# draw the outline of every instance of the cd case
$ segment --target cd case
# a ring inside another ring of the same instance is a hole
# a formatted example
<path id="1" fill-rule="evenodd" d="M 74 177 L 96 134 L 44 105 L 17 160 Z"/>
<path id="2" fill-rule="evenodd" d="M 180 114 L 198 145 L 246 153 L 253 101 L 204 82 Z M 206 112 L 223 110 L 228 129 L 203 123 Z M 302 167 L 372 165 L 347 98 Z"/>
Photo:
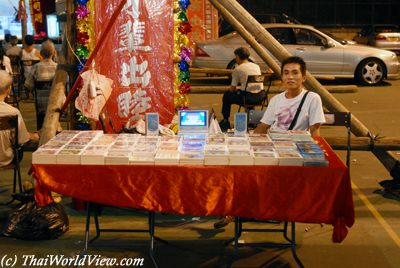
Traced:
<path id="1" fill-rule="evenodd" d="M 146 135 L 151 136 L 159 135 L 159 114 L 157 113 L 146 113 Z"/>
<path id="2" fill-rule="evenodd" d="M 235 137 L 236 136 L 245 136 L 247 132 L 247 113 L 235 113 L 234 130 Z"/>

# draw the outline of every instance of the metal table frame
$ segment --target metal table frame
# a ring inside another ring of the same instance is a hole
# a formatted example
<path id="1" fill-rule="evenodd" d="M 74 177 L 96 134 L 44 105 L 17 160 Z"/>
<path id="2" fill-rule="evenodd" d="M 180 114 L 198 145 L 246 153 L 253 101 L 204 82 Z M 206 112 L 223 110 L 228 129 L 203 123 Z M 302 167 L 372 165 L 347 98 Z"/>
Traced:
<path id="1" fill-rule="evenodd" d="M 86 255 L 88 250 L 89 243 L 92 243 L 100 237 L 101 232 L 106 232 L 121 233 L 125 232 L 142 233 L 149 233 L 150 235 L 149 255 L 155 268 L 159 267 L 155 259 L 155 240 L 168 244 L 168 242 L 160 238 L 155 236 L 155 212 L 151 211 L 148 211 L 148 219 L 149 229 L 114 229 L 100 228 L 98 216 L 98 209 L 100 205 L 90 202 L 86 202 L 86 222 L 85 229 L 84 248 L 81 256 Z M 96 236 L 89 240 L 90 224 L 90 220 L 92 211 L 96 230 Z"/>
<path id="2" fill-rule="evenodd" d="M 291 238 L 289 238 L 287 234 L 288 232 L 288 222 L 285 221 L 282 229 L 260 228 L 243 228 L 243 222 L 259 222 L 270 223 L 270 221 L 256 220 L 252 220 L 244 219 L 239 217 L 235 217 L 235 225 L 234 238 L 229 240 L 228 243 L 230 243 L 233 241 L 234 250 L 228 261 L 227 267 L 231 267 L 234 260 L 238 253 L 239 245 L 239 239 L 243 231 L 250 232 L 277 233 L 283 233 L 283 237 L 289 242 L 287 243 L 274 243 L 270 242 L 258 243 L 256 244 L 269 248 L 286 248 L 291 247 L 292 255 L 297 264 L 301 268 L 305 268 L 301 261 L 298 257 L 296 251 L 296 241 L 295 222 L 291 222 Z M 255 243 L 246 243 L 250 245 Z"/>

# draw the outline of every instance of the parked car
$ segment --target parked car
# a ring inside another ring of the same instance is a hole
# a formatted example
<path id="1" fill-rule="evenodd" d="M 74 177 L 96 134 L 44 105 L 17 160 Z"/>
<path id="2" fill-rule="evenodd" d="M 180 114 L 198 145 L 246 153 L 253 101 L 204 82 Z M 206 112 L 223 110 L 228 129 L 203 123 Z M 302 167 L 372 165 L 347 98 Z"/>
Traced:
<path id="1" fill-rule="evenodd" d="M 400 52 L 400 27 L 396 25 L 386 25 L 380 24 L 382 25 L 370 25 L 363 28 L 354 39 L 357 43 L 369 45 L 374 46 L 378 48 L 390 50 Z"/>
<path id="2" fill-rule="evenodd" d="M 337 40 L 318 30 L 311 26 L 294 24 L 263 24 L 267 31 L 271 34 L 293 55 L 302 57 L 306 62 L 310 73 L 317 76 L 324 76 L 328 75 L 340 78 L 354 78 L 364 85 L 375 85 L 381 82 L 386 78 L 393 78 L 399 75 L 400 65 L 395 53 L 388 51 L 357 44 L 350 44 L 344 40 Z M 234 32 L 215 40 L 198 42 L 196 45 L 196 55 L 193 64 L 194 67 L 213 68 L 234 68 L 235 64 L 234 55 L 233 51 L 238 47 L 243 46 L 250 47 L 239 34 Z M 262 70 L 266 70 L 267 66 L 251 48 L 252 60 L 261 66 Z"/>
<path id="3" fill-rule="evenodd" d="M 261 13 L 259 14 L 254 14 L 254 18 L 261 23 L 274 23 L 295 24 L 303 24 L 300 22 L 296 19 L 287 15 L 288 14 L 282 13 L 267 13 L 265 14 Z M 234 31 L 233 27 L 228 23 L 222 20 L 222 24 L 220 26 L 220 34 L 223 35 L 230 33 Z"/>

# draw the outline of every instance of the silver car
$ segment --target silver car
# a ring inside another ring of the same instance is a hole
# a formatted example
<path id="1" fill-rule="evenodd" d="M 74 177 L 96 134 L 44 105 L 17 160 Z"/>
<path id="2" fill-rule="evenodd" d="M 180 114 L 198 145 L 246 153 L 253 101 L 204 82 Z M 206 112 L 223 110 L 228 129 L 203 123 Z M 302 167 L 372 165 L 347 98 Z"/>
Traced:
<path id="1" fill-rule="evenodd" d="M 388 51 L 347 42 L 344 40 L 334 38 L 308 25 L 280 24 L 263 24 L 267 31 L 271 34 L 293 55 L 300 56 L 306 61 L 308 69 L 314 76 L 333 76 L 339 78 L 354 78 L 362 84 L 367 85 L 375 85 L 381 82 L 386 78 L 394 78 L 398 76 L 400 71 L 400 64 L 395 53 Z M 240 35 L 235 32 L 224 36 L 216 40 L 199 42 L 196 45 L 196 54 L 192 67 L 209 68 L 234 68 L 235 64 L 234 55 L 233 51 L 240 46 L 249 46 Z M 252 60 L 261 66 L 265 72 L 267 66 L 250 47 L 252 54 Z"/>
<path id="2" fill-rule="evenodd" d="M 386 25 L 378 24 L 376 25 L 371 25 L 363 28 L 359 34 L 354 39 L 357 43 L 369 45 L 374 46 L 378 48 L 400 52 L 400 27 L 396 25 Z"/>

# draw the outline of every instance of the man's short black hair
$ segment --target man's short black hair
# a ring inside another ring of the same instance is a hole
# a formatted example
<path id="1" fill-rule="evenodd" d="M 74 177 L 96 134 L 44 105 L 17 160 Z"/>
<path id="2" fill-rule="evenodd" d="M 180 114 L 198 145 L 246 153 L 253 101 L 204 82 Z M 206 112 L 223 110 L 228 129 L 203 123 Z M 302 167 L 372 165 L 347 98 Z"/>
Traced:
<path id="1" fill-rule="evenodd" d="M 10 42 L 11 35 L 12 34 L 8 33 L 4 35 L 4 38 L 6 42 Z"/>
<path id="2" fill-rule="evenodd" d="M 242 60 L 244 60 L 249 59 L 250 55 L 250 52 L 248 48 L 244 47 L 241 47 L 237 48 L 234 52 L 234 54 L 240 58 Z"/>
<path id="3" fill-rule="evenodd" d="M 25 44 L 29 46 L 34 44 L 34 36 L 32 35 L 26 35 L 24 39 L 25 43 Z"/>
<path id="4" fill-rule="evenodd" d="M 303 76 L 307 75 L 306 74 L 306 70 L 307 70 L 305 61 L 300 57 L 295 56 L 291 56 L 284 60 L 281 65 L 281 72 L 283 75 L 283 70 L 285 65 L 295 63 L 293 64 L 298 64 L 300 65 L 300 69 Z"/>

